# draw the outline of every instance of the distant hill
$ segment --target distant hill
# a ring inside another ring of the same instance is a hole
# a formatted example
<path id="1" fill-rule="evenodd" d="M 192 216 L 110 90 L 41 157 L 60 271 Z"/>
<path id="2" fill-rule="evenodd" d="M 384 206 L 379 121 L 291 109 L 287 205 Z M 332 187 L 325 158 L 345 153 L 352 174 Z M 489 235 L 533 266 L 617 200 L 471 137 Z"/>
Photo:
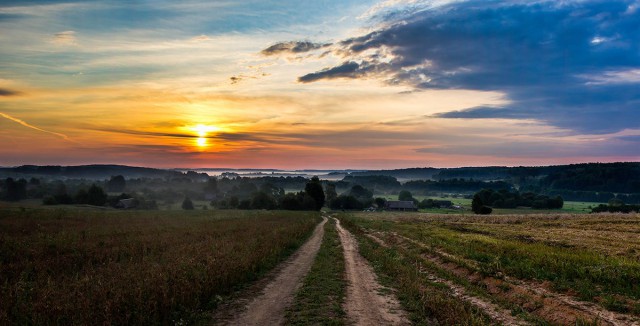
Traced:
<path id="1" fill-rule="evenodd" d="M 553 193 L 573 198 L 592 197 L 599 193 L 615 193 L 640 194 L 640 162 L 622 162 L 620 163 L 593 163 L 529 167 L 510 167 L 500 166 L 449 168 L 434 168 L 430 167 L 387 170 L 378 170 L 360 171 L 348 170 L 333 172 L 345 175 L 345 181 L 355 181 L 348 179 L 378 176 L 385 176 L 394 178 L 403 183 L 412 180 L 445 180 L 460 179 L 480 181 L 505 181 L 520 189 L 544 193 Z M 37 177 L 86 179 L 106 179 L 116 175 L 122 175 L 126 178 L 172 178 L 186 176 L 182 172 L 175 170 L 113 165 L 48 166 L 22 165 L 24 166 L 0 168 L 0 177 L 16 177 L 20 178 Z M 207 175 L 189 172 L 188 177 L 200 178 Z M 587 191 L 591 194 L 580 194 Z M 377 185 L 380 180 L 374 180 Z"/>
<path id="2" fill-rule="evenodd" d="M 15 177 L 24 176 L 46 176 L 54 178 L 95 179 L 105 179 L 117 175 L 122 175 L 127 178 L 154 178 L 177 177 L 184 175 L 178 171 L 141 167 L 136 167 L 120 165 L 92 165 L 70 166 L 60 166 L 52 165 L 48 166 L 22 165 L 24 166 L 0 168 L 0 175 L 15 176 Z"/>
<path id="3" fill-rule="evenodd" d="M 418 168 L 370 171 L 350 174 L 358 176 L 391 176 L 403 181 L 412 180 L 437 180 L 468 179 L 487 181 L 505 181 L 515 185 L 524 190 L 557 194 L 578 200 L 599 201 L 601 197 L 606 199 L 612 193 L 640 194 L 640 162 L 621 162 L 619 163 L 591 163 L 548 166 L 526 167 L 507 167 L 501 166 L 479 167 L 445 168 Z"/>
<path id="4" fill-rule="evenodd" d="M 427 167 L 422 168 L 411 168 L 388 170 L 374 170 L 354 172 L 349 173 L 349 175 L 354 176 L 388 176 L 393 177 L 401 181 L 404 180 L 418 180 L 433 179 L 435 175 L 444 169 L 442 169 Z"/>

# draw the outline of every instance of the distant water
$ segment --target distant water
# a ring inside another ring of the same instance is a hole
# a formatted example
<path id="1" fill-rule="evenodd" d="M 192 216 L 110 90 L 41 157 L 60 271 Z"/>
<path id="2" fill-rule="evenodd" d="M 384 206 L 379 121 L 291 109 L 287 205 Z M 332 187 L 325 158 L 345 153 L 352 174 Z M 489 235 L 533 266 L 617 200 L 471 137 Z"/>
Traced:
<path id="1" fill-rule="evenodd" d="M 348 173 L 347 171 L 325 170 L 272 170 L 242 169 L 189 169 L 187 170 L 177 170 L 181 172 L 194 171 L 200 173 L 205 173 L 211 176 L 221 177 L 222 176 L 238 176 L 254 178 L 261 177 L 292 177 L 301 176 L 306 178 L 310 178 L 317 175 L 320 179 L 327 180 L 342 180 Z"/>

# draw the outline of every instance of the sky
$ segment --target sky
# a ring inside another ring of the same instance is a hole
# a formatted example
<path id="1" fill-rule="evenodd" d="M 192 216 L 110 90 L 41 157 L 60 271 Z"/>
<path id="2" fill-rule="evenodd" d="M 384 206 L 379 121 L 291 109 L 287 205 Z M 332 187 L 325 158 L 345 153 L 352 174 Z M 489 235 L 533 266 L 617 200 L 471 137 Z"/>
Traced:
<path id="1" fill-rule="evenodd" d="M 524 166 L 595 162 L 640 161 L 640 1 L 536 0 L 301 0 L 185 0 L 96 0 L 92 1 L 0 0 L 0 167 L 27 164 L 50 165 L 117 164 L 173 168 L 387 169 L 409 167 L 450 167 L 495 165 Z"/>

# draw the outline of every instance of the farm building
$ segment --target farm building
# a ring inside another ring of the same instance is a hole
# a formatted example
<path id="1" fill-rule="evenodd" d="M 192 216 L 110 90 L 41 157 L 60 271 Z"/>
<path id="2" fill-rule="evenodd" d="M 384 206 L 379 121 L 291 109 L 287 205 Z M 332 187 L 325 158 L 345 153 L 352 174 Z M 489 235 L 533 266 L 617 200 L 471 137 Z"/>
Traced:
<path id="1" fill-rule="evenodd" d="M 125 209 L 130 209 L 138 207 L 139 201 L 133 198 L 128 198 L 126 199 L 122 199 L 116 204 L 116 208 Z"/>
<path id="2" fill-rule="evenodd" d="M 385 207 L 386 210 L 391 211 L 417 211 L 418 209 L 416 205 L 413 201 L 387 201 Z"/>

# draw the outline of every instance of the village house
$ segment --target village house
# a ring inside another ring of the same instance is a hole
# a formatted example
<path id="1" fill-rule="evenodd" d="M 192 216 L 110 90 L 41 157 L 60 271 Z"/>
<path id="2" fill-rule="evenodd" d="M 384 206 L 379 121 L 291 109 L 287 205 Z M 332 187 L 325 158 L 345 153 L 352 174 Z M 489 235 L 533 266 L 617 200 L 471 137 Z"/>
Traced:
<path id="1" fill-rule="evenodd" d="M 387 201 L 385 206 L 385 210 L 390 211 L 416 211 L 419 209 L 413 201 Z"/>

